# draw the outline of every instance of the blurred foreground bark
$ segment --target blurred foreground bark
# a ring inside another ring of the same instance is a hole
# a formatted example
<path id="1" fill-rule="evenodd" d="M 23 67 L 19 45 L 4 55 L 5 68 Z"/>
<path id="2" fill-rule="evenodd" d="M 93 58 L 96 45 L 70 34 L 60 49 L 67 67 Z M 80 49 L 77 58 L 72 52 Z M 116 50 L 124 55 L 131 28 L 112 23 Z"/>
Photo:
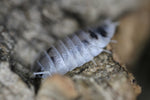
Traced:
<path id="1" fill-rule="evenodd" d="M 118 43 L 112 45 L 113 49 L 113 55 L 114 59 L 120 63 L 121 64 L 126 64 L 128 65 L 128 69 L 135 69 L 130 67 L 137 62 L 142 52 L 142 51 L 145 47 L 149 41 L 150 37 L 150 33 L 149 35 L 150 29 L 150 2 L 148 1 L 147 1 L 136 10 L 136 11 L 129 14 L 121 18 L 120 23 L 120 25 L 117 33 L 114 38 L 114 39 L 118 41 Z"/>

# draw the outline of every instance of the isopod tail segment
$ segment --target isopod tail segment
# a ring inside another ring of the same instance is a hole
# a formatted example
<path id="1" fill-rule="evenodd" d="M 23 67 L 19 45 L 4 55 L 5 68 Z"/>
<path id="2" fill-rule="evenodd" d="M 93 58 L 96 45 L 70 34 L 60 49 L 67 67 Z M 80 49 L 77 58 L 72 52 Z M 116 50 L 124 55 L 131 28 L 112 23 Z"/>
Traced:
<path id="1" fill-rule="evenodd" d="M 86 63 L 92 60 L 93 60 L 93 58 L 103 52 L 112 53 L 109 51 L 104 49 L 111 40 L 111 39 L 115 32 L 115 31 L 118 24 L 119 23 L 113 22 L 110 20 L 105 20 L 100 26 L 77 32 L 68 36 L 63 39 L 56 42 L 56 44 L 52 45 L 48 50 L 43 52 L 35 62 L 35 64 L 32 68 L 33 75 L 36 77 L 37 76 L 44 78 L 50 76 L 54 74 L 59 74 L 63 75 L 69 71 L 81 66 Z"/>
<path id="2" fill-rule="evenodd" d="M 38 75 L 42 74 L 40 75 L 46 74 L 50 75 L 50 72 L 49 71 L 45 71 L 43 72 L 34 72 L 33 74 L 34 76 Z"/>

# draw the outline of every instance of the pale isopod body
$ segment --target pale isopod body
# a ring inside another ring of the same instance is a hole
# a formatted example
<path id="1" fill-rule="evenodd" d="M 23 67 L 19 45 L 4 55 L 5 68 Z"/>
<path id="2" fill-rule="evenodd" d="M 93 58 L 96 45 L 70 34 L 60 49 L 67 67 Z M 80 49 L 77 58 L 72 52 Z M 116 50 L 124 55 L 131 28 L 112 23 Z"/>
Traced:
<path id="1" fill-rule="evenodd" d="M 34 75 L 41 75 L 42 78 L 44 78 L 48 76 L 50 76 L 57 73 L 58 74 L 64 74 L 86 63 L 87 62 L 91 61 L 93 58 L 102 52 L 104 47 L 106 47 L 109 42 L 110 42 L 112 37 L 114 34 L 116 29 L 117 23 L 113 22 L 109 20 L 106 20 L 105 22 L 98 27 L 89 29 L 85 31 L 81 31 L 77 32 L 76 33 L 66 37 L 63 39 L 56 42 L 56 44 L 51 46 L 47 51 L 43 52 L 37 60 L 32 68 L 32 73 L 33 71 Z"/>

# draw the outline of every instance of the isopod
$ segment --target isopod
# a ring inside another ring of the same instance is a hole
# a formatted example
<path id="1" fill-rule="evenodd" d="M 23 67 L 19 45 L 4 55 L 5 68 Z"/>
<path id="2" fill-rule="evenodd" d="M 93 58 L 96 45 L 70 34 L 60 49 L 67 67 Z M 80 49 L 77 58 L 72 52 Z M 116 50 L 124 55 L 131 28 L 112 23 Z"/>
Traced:
<path id="1" fill-rule="evenodd" d="M 35 62 L 34 66 L 32 67 L 32 71 L 34 75 L 35 76 L 39 76 L 42 78 L 44 78 L 50 76 L 54 74 L 62 74 L 62 75 L 76 68 L 77 67 L 79 67 L 87 62 L 91 61 L 93 58 L 99 54 L 104 51 L 104 49 L 111 40 L 111 39 L 115 32 L 116 28 L 118 24 L 117 22 L 113 22 L 110 20 L 106 20 L 99 26 L 95 28 L 90 28 L 86 30 L 77 32 L 69 36 L 67 36 L 63 39 L 56 42 L 56 44 L 51 46 L 48 50 L 43 52 Z"/>

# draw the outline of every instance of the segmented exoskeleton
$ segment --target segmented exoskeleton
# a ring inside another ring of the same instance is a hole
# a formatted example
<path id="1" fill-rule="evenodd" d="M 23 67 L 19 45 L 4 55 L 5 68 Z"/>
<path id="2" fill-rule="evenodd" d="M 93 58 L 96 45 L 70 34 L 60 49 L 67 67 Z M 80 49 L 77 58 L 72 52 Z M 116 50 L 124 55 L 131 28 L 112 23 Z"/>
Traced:
<path id="1" fill-rule="evenodd" d="M 101 53 L 101 52 L 105 50 L 103 48 L 107 46 L 107 45 L 111 40 L 112 36 L 114 35 L 117 24 L 116 22 L 113 22 L 109 20 L 107 20 L 98 27 L 89 29 L 88 29 L 84 31 L 80 31 L 73 34 L 64 38 L 64 39 L 57 41 L 56 44 L 51 46 L 48 50 L 43 52 L 41 55 L 36 61 L 32 69 L 34 75 L 41 75 L 42 78 L 53 75 L 54 74 L 64 74 L 76 68 L 77 67 L 79 67 L 87 62 L 91 61 L 94 57 Z"/>

